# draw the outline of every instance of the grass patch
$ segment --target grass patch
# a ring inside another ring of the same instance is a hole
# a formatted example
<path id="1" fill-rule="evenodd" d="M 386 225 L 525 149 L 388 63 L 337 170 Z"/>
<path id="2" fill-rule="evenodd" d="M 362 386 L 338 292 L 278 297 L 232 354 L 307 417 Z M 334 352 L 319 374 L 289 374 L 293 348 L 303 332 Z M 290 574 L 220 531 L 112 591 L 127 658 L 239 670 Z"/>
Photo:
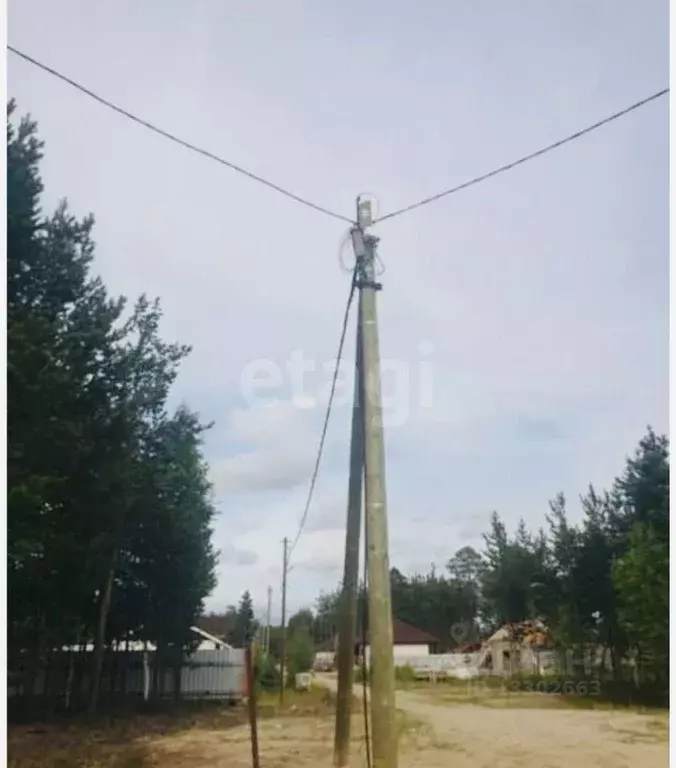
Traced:
<path id="1" fill-rule="evenodd" d="M 664 714 L 664 709 L 639 705 L 631 705 L 609 701 L 601 696 L 592 694 L 580 695 L 521 690 L 511 690 L 510 681 L 497 678 L 487 678 L 470 680 L 446 679 L 433 684 L 427 681 L 418 681 L 406 684 L 404 689 L 422 695 L 431 702 L 448 706 L 479 706 L 488 708 L 539 709 L 573 709 L 593 711 L 631 711 L 639 714 L 654 715 Z"/>
<path id="2" fill-rule="evenodd" d="M 293 716 L 298 717 L 327 717 L 335 713 L 335 694 L 322 686 L 314 685 L 308 691 L 284 690 L 284 702 L 280 706 L 279 692 L 260 692 L 257 701 L 259 717 L 264 718 Z M 353 705 L 353 711 L 355 711 L 356 701 Z"/>

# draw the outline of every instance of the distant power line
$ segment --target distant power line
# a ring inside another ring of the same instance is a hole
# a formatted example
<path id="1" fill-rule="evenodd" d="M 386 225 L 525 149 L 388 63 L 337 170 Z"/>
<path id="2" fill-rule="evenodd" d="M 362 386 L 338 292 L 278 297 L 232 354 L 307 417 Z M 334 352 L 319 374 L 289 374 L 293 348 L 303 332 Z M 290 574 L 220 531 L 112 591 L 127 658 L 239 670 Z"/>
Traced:
<path id="1" fill-rule="evenodd" d="M 545 154 L 565 144 L 573 141 L 663 96 L 669 92 L 668 87 L 633 104 L 628 107 L 551 144 L 521 158 L 475 178 L 426 198 L 376 219 L 374 223 L 382 222 L 421 207 L 486 180 Z"/>
<path id="2" fill-rule="evenodd" d="M 8 50 L 35 66 L 52 75 L 95 100 L 101 104 L 161 136 L 194 152 L 221 164 L 240 174 L 260 183 L 295 201 L 324 214 L 345 222 L 352 223 L 352 219 L 332 211 L 301 197 L 286 189 L 211 152 L 182 139 L 118 106 L 59 72 L 13 47 L 8 45 Z"/>

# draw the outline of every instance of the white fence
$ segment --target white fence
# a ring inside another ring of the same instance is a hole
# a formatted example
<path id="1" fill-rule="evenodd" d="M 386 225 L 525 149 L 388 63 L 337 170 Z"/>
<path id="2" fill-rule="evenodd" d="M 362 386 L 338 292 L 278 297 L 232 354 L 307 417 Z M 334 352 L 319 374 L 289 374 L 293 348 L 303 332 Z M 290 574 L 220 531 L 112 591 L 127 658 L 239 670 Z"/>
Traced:
<path id="1" fill-rule="evenodd" d="M 440 654 L 410 658 L 395 659 L 395 666 L 411 666 L 417 674 L 438 673 L 463 679 L 473 678 L 482 674 L 491 674 L 490 670 L 481 666 L 486 656 L 486 649 L 478 652 L 463 654 L 456 653 L 452 654 Z M 554 671 L 555 661 L 555 654 L 551 651 L 541 651 L 538 655 L 539 670 L 541 674 L 546 674 Z"/>
<path id="2" fill-rule="evenodd" d="M 246 695 L 245 653 L 243 649 L 224 648 L 217 650 L 198 650 L 185 659 L 181 670 L 180 691 L 181 698 L 212 698 L 237 699 Z M 21 670 L 14 671 L 14 683 L 8 687 L 8 697 L 30 694 L 34 696 L 63 696 L 73 700 L 86 697 L 91 685 L 92 651 L 82 653 L 60 653 L 49 659 L 46 669 L 41 669 L 33 679 L 32 692 L 26 690 L 27 675 Z M 155 652 L 121 651 L 106 652 L 101 679 L 101 697 L 137 697 L 149 698 L 153 685 Z M 158 686 L 161 697 L 174 695 L 174 672 L 166 667 Z"/>
<path id="3" fill-rule="evenodd" d="M 449 676 L 464 678 L 474 677 L 479 674 L 478 664 L 480 653 L 471 653 L 469 654 L 433 654 L 425 656 L 395 659 L 395 665 L 400 666 L 411 666 L 416 672 L 443 673 Z"/>

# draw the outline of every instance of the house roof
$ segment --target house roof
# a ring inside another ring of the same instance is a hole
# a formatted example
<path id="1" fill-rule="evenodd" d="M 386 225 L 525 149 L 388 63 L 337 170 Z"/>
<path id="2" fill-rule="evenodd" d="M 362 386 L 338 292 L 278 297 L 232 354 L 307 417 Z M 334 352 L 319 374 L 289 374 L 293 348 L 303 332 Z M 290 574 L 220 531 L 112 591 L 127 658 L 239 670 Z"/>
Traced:
<path id="1" fill-rule="evenodd" d="M 204 640 L 212 642 L 219 648 L 224 647 L 227 649 L 232 647 L 221 638 L 217 637 L 206 631 L 197 626 L 193 626 L 189 629 Z"/>
<path id="2" fill-rule="evenodd" d="M 393 639 L 394 645 L 426 645 L 435 644 L 439 642 L 438 638 L 425 631 L 394 617 L 393 622 Z M 332 637 L 315 646 L 315 651 L 336 651 L 338 642 L 337 635 Z M 355 639 L 357 644 L 361 644 L 361 639 L 359 636 Z M 366 644 L 368 644 L 369 640 L 368 631 L 367 632 Z"/>
<path id="3" fill-rule="evenodd" d="M 425 631 L 403 621 L 395 617 L 393 620 L 393 641 L 394 645 L 426 645 L 435 644 L 439 642 L 438 638 Z M 367 644 L 369 639 L 367 631 Z"/>
<path id="4" fill-rule="evenodd" d="M 232 628 L 232 620 L 230 616 L 225 614 L 210 614 L 199 618 L 196 623 L 197 627 L 204 632 L 222 641 L 226 640 Z"/>
<path id="5" fill-rule="evenodd" d="M 395 645 L 426 645 L 438 643 L 438 639 L 429 633 L 397 618 L 393 619 L 393 637 Z"/>

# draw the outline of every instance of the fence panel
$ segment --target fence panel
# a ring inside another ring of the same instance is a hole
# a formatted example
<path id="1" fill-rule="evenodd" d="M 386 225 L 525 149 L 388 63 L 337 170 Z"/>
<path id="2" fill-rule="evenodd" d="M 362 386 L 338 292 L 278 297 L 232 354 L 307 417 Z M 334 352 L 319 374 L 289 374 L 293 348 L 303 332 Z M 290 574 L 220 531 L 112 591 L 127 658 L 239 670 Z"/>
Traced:
<path id="1" fill-rule="evenodd" d="M 91 671 L 93 667 L 93 650 L 78 653 L 60 652 L 51 655 L 46 666 L 31 673 L 29 663 L 9 672 L 8 698 L 36 697 L 62 700 L 67 707 L 85 701 L 91 689 Z M 239 699 L 246 695 L 246 682 L 244 649 L 222 649 L 218 650 L 198 650 L 184 659 L 180 682 L 182 698 L 208 698 Z M 100 699 L 145 698 L 152 695 L 156 660 L 156 652 L 126 651 L 107 651 L 104 657 L 100 686 Z M 158 692 L 161 697 L 174 696 L 174 671 L 169 667 L 164 669 Z"/>

